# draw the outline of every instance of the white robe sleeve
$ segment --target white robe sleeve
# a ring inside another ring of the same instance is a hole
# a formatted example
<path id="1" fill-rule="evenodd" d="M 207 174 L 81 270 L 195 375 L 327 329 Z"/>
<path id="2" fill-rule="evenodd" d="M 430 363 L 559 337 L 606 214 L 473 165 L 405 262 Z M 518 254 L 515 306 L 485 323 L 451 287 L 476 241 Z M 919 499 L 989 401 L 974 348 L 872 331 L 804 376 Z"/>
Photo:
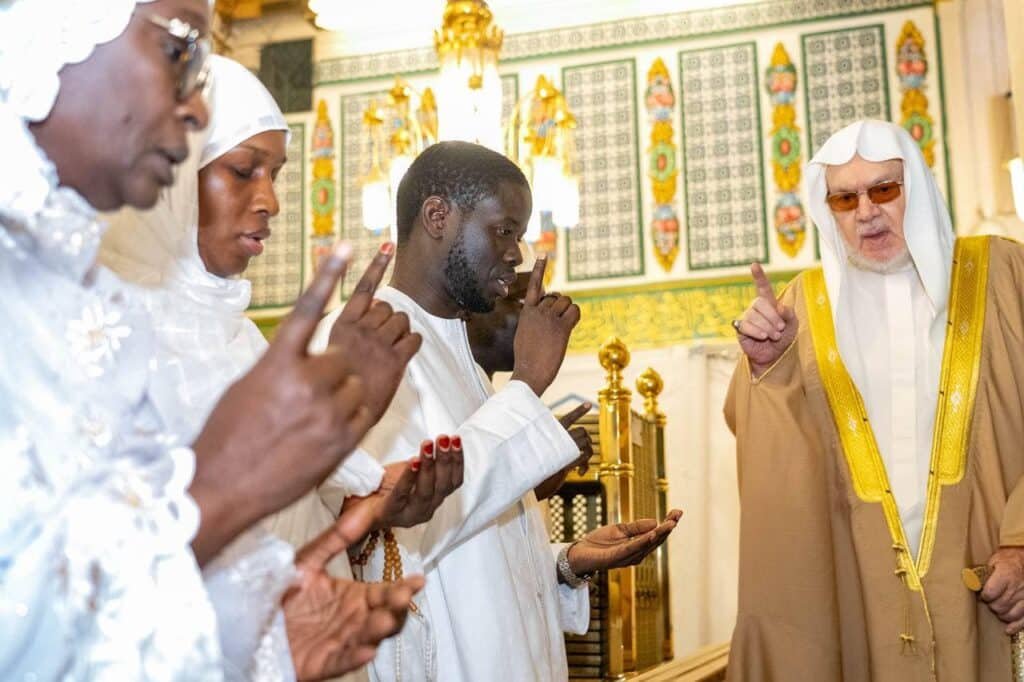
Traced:
<path id="1" fill-rule="evenodd" d="M 371 455 L 362 448 L 357 448 L 345 460 L 342 466 L 336 469 L 317 489 L 324 504 L 337 514 L 340 510 L 345 497 L 352 496 L 368 496 L 380 487 L 384 474 L 383 466 Z"/>
<path id="2" fill-rule="evenodd" d="M 573 588 L 565 584 L 557 583 L 560 628 L 565 632 L 580 635 L 587 633 L 590 621 L 590 598 L 589 583 Z M 552 569 L 557 572 L 557 556 L 567 543 L 550 544 L 553 558 Z"/>
<path id="3" fill-rule="evenodd" d="M 4 453 L 5 476 L 0 477 L 0 676 L 4 679 L 220 679 L 216 626 L 189 543 L 198 525 L 198 510 L 185 491 L 194 469 L 192 453 L 182 448 L 169 451 L 166 457 L 147 465 L 127 457 L 108 466 L 95 466 L 53 492 L 32 445 L 4 439 L 0 428 L 0 452 Z"/>
<path id="4" fill-rule="evenodd" d="M 448 550 L 477 533 L 519 500 L 540 482 L 569 465 L 578 455 L 578 447 L 558 421 L 527 385 L 519 381 L 510 381 L 503 389 L 492 396 L 455 431 L 461 438 L 464 455 L 464 484 L 449 496 L 435 512 L 430 521 L 410 529 L 396 529 L 396 537 L 405 548 L 417 553 L 424 571 Z"/>
<path id="5" fill-rule="evenodd" d="M 245 679 L 251 682 L 290 682 L 296 678 L 288 645 L 280 599 L 295 578 L 294 552 L 290 544 L 274 537 L 258 525 L 248 529 L 235 539 L 204 567 L 203 579 L 216 615 L 226 680 Z"/>

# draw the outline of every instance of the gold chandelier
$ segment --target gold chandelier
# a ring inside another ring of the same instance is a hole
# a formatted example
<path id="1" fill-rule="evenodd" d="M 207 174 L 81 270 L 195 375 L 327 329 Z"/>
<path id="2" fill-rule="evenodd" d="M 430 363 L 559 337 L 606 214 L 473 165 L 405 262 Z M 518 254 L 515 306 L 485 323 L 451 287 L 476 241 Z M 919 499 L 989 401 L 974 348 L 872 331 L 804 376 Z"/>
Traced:
<path id="1" fill-rule="evenodd" d="M 501 150 L 501 81 L 497 69 L 498 58 L 502 46 L 504 34 L 493 22 L 493 15 L 484 0 L 448 0 L 440 29 L 435 30 L 434 42 L 440 65 L 440 73 L 437 85 L 439 108 L 439 135 L 442 140 L 454 139 L 476 142 L 497 150 Z"/>
<path id="2" fill-rule="evenodd" d="M 502 86 L 497 64 L 505 33 L 496 25 L 485 0 L 447 0 L 440 28 L 434 31 L 434 42 L 440 65 L 436 98 L 431 87 L 418 92 L 398 77 L 385 105 L 373 101 L 363 117 L 370 132 L 371 166 L 362 179 L 363 225 L 370 230 L 394 229 L 396 219 L 395 202 L 399 182 L 415 157 L 427 146 L 439 140 L 463 140 L 479 143 L 509 156 L 522 167 L 533 187 L 534 209 L 527 235 L 531 240 L 540 236 L 542 220 L 549 218 L 553 226 L 571 228 L 579 222 L 579 184 L 573 172 L 575 157 L 573 138 L 576 122 L 561 92 L 544 76 L 539 77 L 536 86 L 516 103 L 506 127 L 502 126 Z"/>

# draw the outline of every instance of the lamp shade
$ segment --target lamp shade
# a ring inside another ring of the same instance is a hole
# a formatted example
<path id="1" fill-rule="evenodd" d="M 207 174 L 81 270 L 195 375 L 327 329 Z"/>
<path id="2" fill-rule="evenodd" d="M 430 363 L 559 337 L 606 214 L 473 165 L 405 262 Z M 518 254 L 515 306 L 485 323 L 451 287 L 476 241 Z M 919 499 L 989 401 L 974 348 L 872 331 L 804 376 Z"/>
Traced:
<path id="1" fill-rule="evenodd" d="M 1011 178 L 1011 184 L 1016 214 L 1020 220 L 1024 221 L 1024 160 L 1020 157 L 1016 157 L 1009 162 L 1008 166 Z"/>
<path id="2" fill-rule="evenodd" d="M 563 177 L 562 164 L 558 159 L 548 156 L 536 156 L 531 159 L 532 173 L 531 186 L 534 210 L 545 211 L 553 211 L 563 184 Z"/>
<path id="3" fill-rule="evenodd" d="M 494 56 L 484 56 L 482 69 L 476 69 L 472 59 L 449 53 L 441 57 L 441 70 L 437 86 L 438 134 L 440 140 L 458 140 L 478 143 L 499 152 L 503 151 L 501 112 L 502 97 L 501 82 Z"/>
<path id="4" fill-rule="evenodd" d="M 392 205 L 388 183 L 385 178 L 365 183 L 362 188 L 362 217 L 364 227 L 375 232 L 388 228 L 394 221 L 392 213 Z"/>
<path id="5" fill-rule="evenodd" d="M 561 228 L 568 229 L 576 227 L 580 221 L 580 203 L 579 180 L 577 176 L 571 175 L 564 175 L 561 179 L 561 185 L 556 197 L 552 211 L 552 219 L 555 225 Z"/>

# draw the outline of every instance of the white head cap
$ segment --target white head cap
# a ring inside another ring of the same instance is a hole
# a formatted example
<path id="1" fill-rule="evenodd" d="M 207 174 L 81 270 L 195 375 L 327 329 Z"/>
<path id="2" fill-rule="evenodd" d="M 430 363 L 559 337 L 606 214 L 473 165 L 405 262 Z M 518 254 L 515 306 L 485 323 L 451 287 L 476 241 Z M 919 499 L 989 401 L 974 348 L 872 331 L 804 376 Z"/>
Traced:
<path id="1" fill-rule="evenodd" d="M 841 165 L 851 160 L 855 154 L 869 161 L 902 159 L 904 167 L 903 188 L 906 198 L 906 208 L 903 222 L 905 239 L 911 257 L 936 315 L 946 309 L 954 239 L 949 213 L 934 176 L 925 161 L 916 142 L 902 127 L 888 122 L 873 120 L 864 120 L 853 123 L 832 135 L 807 165 L 806 174 L 809 190 L 809 211 L 818 229 L 822 247 L 822 263 L 829 295 L 834 311 L 839 311 L 847 264 L 847 249 L 831 211 L 825 201 L 827 196 L 826 171 L 828 166 Z"/>

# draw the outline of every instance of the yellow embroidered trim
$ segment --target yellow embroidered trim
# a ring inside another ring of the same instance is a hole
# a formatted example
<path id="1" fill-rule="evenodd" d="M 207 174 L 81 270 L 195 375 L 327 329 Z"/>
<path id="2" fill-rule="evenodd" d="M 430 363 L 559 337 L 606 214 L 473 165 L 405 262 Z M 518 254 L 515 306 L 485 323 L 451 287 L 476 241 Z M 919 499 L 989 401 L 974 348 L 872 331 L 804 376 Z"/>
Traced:
<path id="1" fill-rule="evenodd" d="M 884 514 L 897 554 L 897 574 L 913 589 L 920 590 L 920 581 L 906 548 L 907 544 L 899 513 L 861 396 L 842 362 L 835 336 L 832 313 L 821 268 L 804 273 L 805 304 L 807 308 L 817 364 L 839 436 L 844 456 L 848 465 L 855 493 L 862 501 L 882 504 Z"/>
<path id="2" fill-rule="evenodd" d="M 957 239 L 955 250 L 946 335 L 933 437 L 933 444 L 923 530 L 918 560 L 918 572 L 921 577 L 927 575 L 935 542 L 940 503 L 941 487 L 955 484 L 962 480 L 966 470 L 969 434 L 979 375 L 987 290 L 990 238 L 983 236 Z"/>
<path id="3" fill-rule="evenodd" d="M 840 357 L 836 340 L 831 309 L 821 268 L 804 273 L 803 283 L 816 360 L 857 496 L 865 502 L 881 503 L 897 556 L 897 572 L 913 590 L 920 591 L 922 578 L 927 572 L 934 544 L 941 486 L 956 483 L 962 478 L 966 466 L 967 441 L 978 376 L 988 270 L 988 237 L 974 237 L 957 239 L 950 295 L 949 317 L 940 382 L 922 541 L 917 565 L 913 562 L 897 507 L 862 398 Z"/>

